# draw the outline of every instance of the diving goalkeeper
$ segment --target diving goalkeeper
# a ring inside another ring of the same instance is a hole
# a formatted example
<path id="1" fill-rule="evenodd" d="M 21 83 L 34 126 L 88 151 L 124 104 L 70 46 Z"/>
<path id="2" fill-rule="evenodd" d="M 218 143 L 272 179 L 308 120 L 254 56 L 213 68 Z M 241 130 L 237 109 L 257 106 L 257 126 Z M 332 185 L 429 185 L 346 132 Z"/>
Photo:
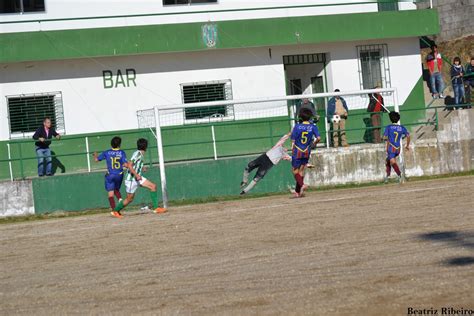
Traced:
<path id="1" fill-rule="evenodd" d="M 288 155 L 287 150 L 283 146 L 285 142 L 290 136 L 291 132 L 283 136 L 272 148 L 265 153 L 248 163 L 247 167 L 244 169 L 243 178 L 241 185 L 242 190 L 240 194 L 241 196 L 249 192 L 266 174 L 273 166 L 278 164 L 281 159 L 291 161 L 291 156 Z M 248 180 L 250 172 L 258 167 L 257 172 L 253 180 L 248 184 Z"/>

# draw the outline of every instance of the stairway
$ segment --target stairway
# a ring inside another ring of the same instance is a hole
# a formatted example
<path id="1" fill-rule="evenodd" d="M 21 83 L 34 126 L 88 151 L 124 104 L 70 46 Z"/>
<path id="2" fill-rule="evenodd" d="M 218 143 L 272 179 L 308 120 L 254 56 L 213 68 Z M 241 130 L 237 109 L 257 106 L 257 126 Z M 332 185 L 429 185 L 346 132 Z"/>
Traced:
<path id="1" fill-rule="evenodd" d="M 434 125 L 429 125 L 417 127 L 411 134 L 413 141 L 419 142 L 436 140 L 441 141 L 444 139 L 474 139 L 474 108 L 469 109 L 465 109 L 449 111 L 438 110 L 438 128 L 437 132 Z M 436 118 L 433 110 L 428 110 L 427 115 L 428 119 L 434 122 Z M 452 135 L 453 132 L 457 135 Z"/>
<path id="2" fill-rule="evenodd" d="M 426 117 L 422 120 L 430 123 L 431 121 L 432 125 L 422 125 L 414 127 L 411 133 L 412 139 L 413 141 L 417 140 L 418 141 L 432 139 L 436 139 L 436 111 L 438 114 L 438 130 L 443 129 L 443 124 L 447 123 L 450 119 L 450 111 L 443 111 L 443 108 L 438 108 L 439 107 L 445 107 L 445 99 L 433 99 L 430 91 L 426 84 L 424 84 L 424 97 L 426 106 L 432 108 L 426 110 Z M 450 94 L 449 87 L 444 90 L 445 95 L 449 96 Z M 437 107 L 437 109 L 433 108 Z"/>

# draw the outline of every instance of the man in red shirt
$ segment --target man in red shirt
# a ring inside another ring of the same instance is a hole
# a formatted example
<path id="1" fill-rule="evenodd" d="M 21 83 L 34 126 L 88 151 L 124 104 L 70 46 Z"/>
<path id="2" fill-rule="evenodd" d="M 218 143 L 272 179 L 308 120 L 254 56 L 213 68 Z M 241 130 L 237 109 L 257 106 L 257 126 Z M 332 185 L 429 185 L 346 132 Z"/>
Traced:
<path id="1" fill-rule="evenodd" d="M 367 111 L 370 112 L 372 129 L 372 139 L 373 143 L 382 143 L 381 133 L 380 135 L 382 123 L 382 114 L 385 110 L 384 103 L 384 99 L 380 93 L 375 93 L 373 94 L 369 94 L 369 103 Z M 381 87 L 377 86 L 373 89 L 378 89 Z"/>
<path id="2" fill-rule="evenodd" d="M 438 50 L 436 45 L 432 45 L 431 49 L 432 49 L 431 53 L 427 55 L 426 61 L 427 59 L 427 64 L 430 74 L 430 83 L 432 95 L 434 99 L 440 98 L 444 98 L 442 93 L 445 87 L 441 72 L 442 70 L 442 57 Z"/>

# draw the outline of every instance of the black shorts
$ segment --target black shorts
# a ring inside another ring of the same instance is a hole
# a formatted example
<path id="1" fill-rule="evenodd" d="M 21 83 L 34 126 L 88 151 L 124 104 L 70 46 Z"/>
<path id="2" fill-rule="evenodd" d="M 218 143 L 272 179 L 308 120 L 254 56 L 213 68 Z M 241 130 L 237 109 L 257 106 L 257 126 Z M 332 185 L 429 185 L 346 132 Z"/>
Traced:
<path id="1" fill-rule="evenodd" d="M 253 170 L 254 169 L 258 168 L 255 178 L 262 179 L 266 174 L 274 165 L 266 154 L 262 154 L 254 160 L 248 163 L 248 170 L 249 172 Z"/>

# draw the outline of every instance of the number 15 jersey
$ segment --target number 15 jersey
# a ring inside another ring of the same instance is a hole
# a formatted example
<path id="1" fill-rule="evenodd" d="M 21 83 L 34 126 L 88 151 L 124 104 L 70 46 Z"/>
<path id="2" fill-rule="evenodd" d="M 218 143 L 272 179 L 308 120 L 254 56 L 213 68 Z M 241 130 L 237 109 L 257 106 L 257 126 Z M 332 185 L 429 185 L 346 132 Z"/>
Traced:
<path id="1" fill-rule="evenodd" d="M 126 155 L 124 151 L 119 149 L 113 148 L 108 150 L 101 153 L 98 157 L 98 161 L 106 160 L 107 166 L 108 174 L 118 175 L 123 174 L 124 164 L 127 163 Z"/>

